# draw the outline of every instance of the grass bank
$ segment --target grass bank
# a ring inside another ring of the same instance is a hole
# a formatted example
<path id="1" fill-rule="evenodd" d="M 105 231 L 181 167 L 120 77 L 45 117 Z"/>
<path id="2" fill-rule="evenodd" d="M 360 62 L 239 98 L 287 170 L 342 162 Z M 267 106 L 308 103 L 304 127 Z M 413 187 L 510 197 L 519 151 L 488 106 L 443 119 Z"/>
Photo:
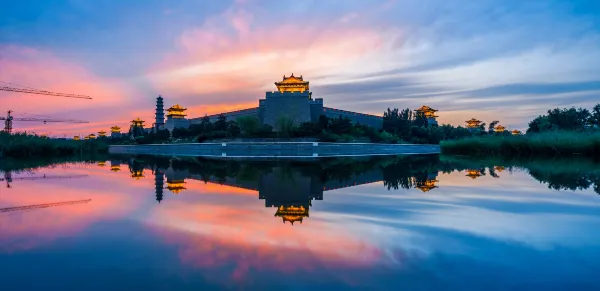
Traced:
<path id="1" fill-rule="evenodd" d="M 516 136 L 491 136 L 471 137 L 458 140 L 444 141 L 440 143 L 442 154 L 476 156 L 500 156 L 515 157 L 544 156 L 548 157 L 555 156 L 564 156 L 579 155 L 591 157 L 600 157 L 600 132 L 562 132 L 549 132 Z"/>
<path id="2" fill-rule="evenodd" d="M 85 154 L 104 153 L 108 151 L 108 146 L 103 140 L 81 140 L 79 141 L 42 138 L 36 135 L 32 135 L 20 133 L 14 134 L 8 134 L 4 132 L 0 132 L 0 158 L 5 157 L 17 158 L 48 157 L 62 157 L 79 154 Z"/>

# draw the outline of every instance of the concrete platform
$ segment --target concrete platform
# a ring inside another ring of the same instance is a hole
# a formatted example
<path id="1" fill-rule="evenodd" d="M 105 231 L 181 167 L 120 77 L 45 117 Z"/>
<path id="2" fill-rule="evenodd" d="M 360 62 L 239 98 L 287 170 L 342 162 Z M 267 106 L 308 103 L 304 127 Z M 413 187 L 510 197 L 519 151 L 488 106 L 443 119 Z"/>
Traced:
<path id="1" fill-rule="evenodd" d="M 387 144 L 365 143 L 332 143 L 310 142 L 262 142 L 250 143 L 232 142 L 230 143 L 196 143 L 174 144 L 128 145 L 111 145 L 108 153 L 115 154 L 150 155 L 183 156 L 189 156 L 213 158 L 228 159 L 314 159 L 326 157 L 349 157 L 414 154 L 440 154 L 440 145 L 408 144 Z"/>

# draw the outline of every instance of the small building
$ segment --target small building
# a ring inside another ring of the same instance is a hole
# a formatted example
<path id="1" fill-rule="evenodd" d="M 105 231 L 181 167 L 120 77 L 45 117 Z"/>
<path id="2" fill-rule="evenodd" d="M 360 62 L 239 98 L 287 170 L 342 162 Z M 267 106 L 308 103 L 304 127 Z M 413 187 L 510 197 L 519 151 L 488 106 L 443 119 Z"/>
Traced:
<path id="1" fill-rule="evenodd" d="M 167 109 L 167 119 L 165 124 L 165 128 L 172 132 L 176 128 L 186 128 L 186 129 L 190 127 L 190 121 L 186 118 L 187 114 L 184 112 L 188 109 L 183 107 L 177 104 Z"/>
<path id="2" fill-rule="evenodd" d="M 133 137 L 143 136 L 145 132 L 144 125 L 145 121 L 140 119 L 139 116 L 138 118 L 131 121 L 131 125 L 130 127 L 129 134 Z"/>
<path id="3" fill-rule="evenodd" d="M 111 132 L 111 138 L 121 138 L 122 134 L 121 132 L 121 128 L 118 126 L 114 126 L 110 128 Z"/>
<path id="4" fill-rule="evenodd" d="M 74 135 L 73 140 L 80 140 L 80 137 L 79 136 L 75 136 Z"/>
<path id="5" fill-rule="evenodd" d="M 141 180 L 140 179 L 145 177 L 144 174 L 144 170 L 142 169 L 136 169 L 131 171 L 131 178 L 133 178 L 137 180 Z"/>
<path id="6" fill-rule="evenodd" d="M 101 167 L 102 167 L 106 166 L 106 162 L 104 161 L 100 161 L 96 164 Z"/>
<path id="7" fill-rule="evenodd" d="M 96 135 L 94 134 L 90 134 L 89 136 L 88 134 L 88 139 L 96 139 Z"/>
<path id="8" fill-rule="evenodd" d="M 469 129 L 480 129 L 481 123 L 483 121 L 478 120 L 474 118 L 471 119 L 464 122 L 468 123 L 466 127 Z"/>
<path id="9" fill-rule="evenodd" d="M 98 132 L 98 137 L 100 138 L 104 138 L 106 137 L 106 133 L 108 132 L 106 132 L 102 130 Z"/>
<path id="10" fill-rule="evenodd" d="M 423 106 L 415 110 L 418 114 L 422 115 L 427 119 L 428 125 L 438 125 L 437 119 L 435 118 L 440 117 L 435 114 L 438 110 L 436 110 L 428 106 L 423 105 Z"/>
<path id="11" fill-rule="evenodd" d="M 506 131 L 506 128 L 505 127 L 501 125 L 498 125 L 494 127 L 494 132 L 498 133 L 502 133 Z"/>
<path id="12" fill-rule="evenodd" d="M 440 182 L 438 180 L 432 179 L 427 179 L 422 183 L 418 183 L 416 187 L 416 188 L 421 190 L 423 192 L 428 192 L 434 189 L 439 187 L 434 183 Z"/>
<path id="13" fill-rule="evenodd" d="M 511 131 L 511 134 L 514 135 L 522 135 L 522 132 L 518 130 L 514 129 L 516 130 Z"/>

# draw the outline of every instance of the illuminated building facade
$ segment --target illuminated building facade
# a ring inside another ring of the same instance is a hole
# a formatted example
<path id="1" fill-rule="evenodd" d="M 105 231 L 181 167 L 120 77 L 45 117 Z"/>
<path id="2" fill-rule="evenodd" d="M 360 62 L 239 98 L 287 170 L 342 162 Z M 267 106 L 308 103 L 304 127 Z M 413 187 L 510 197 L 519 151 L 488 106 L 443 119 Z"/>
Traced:
<path id="1" fill-rule="evenodd" d="M 102 130 L 98 132 L 98 137 L 102 138 L 106 137 L 106 133 L 108 133 Z"/>
<path id="2" fill-rule="evenodd" d="M 187 114 L 184 112 L 188 109 L 183 107 L 177 104 L 167 109 L 167 120 L 165 126 L 165 128 L 171 131 L 175 128 L 188 128 L 190 125 L 190 121 L 186 118 Z"/>
<path id="3" fill-rule="evenodd" d="M 494 132 L 498 133 L 502 133 L 506 131 L 506 128 L 505 127 L 501 125 L 498 125 L 494 127 Z"/>
<path id="4" fill-rule="evenodd" d="M 121 128 L 118 126 L 114 126 L 110 128 L 111 132 L 111 138 L 120 138 L 122 136 L 121 132 Z"/>
<path id="5" fill-rule="evenodd" d="M 74 135 L 73 140 L 80 140 L 80 137 L 79 136 L 75 136 Z"/>
<path id="6" fill-rule="evenodd" d="M 290 120 L 297 125 L 304 122 L 318 122 L 319 116 L 324 115 L 331 118 L 336 118 L 340 116 L 349 118 L 352 122 L 366 125 L 380 129 L 383 123 L 383 118 L 379 116 L 325 107 L 322 98 L 313 98 L 312 93 L 309 89 L 309 82 L 304 80 L 302 76 L 297 77 L 292 74 L 288 77 L 284 76 L 282 80 L 274 83 L 278 91 L 266 92 L 264 100 L 259 98 L 257 107 L 211 115 L 208 116 L 212 122 L 216 121 L 220 114 L 225 115 L 228 120 L 235 120 L 240 117 L 255 117 L 260 123 L 272 126 L 276 131 L 278 120 L 285 118 Z M 196 124 L 201 122 L 201 118 L 190 118 L 191 124 Z"/>
<path id="7" fill-rule="evenodd" d="M 438 116 L 434 113 L 438 111 L 428 106 L 423 105 L 423 106 L 415 110 L 417 113 L 423 116 L 427 119 L 428 125 L 438 125 L 437 118 Z"/>
<path id="8" fill-rule="evenodd" d="M 479 130 L 481 125 L 481 121 L 474 118 L 471 119 L 466 121 L 467 125 L 466 127 L 470 130 Z"/>
<path id="9" fill-rule="evenodd" d="M 513 135 L 520 135 L 523 133 L 520 131 L 515 129 L 516 130 L 514 130 L 510 133 Z"/>

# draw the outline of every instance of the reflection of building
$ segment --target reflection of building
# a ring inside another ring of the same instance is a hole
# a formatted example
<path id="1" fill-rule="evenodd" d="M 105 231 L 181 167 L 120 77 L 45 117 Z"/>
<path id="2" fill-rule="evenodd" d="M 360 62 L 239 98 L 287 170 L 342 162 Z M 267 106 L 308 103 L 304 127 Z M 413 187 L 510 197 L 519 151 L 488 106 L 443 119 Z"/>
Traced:
<path id="1" fill-rule="evenodd" d="M 105 161 L 99 161 L 97 164 L 98 166 L 103 167 L 107 164 L 106 163 Z"/>
<path id="2" fill-rule="evenodd" d="M 141 169 L 137 169 L 132 171 L 131 173 L 131 177 L 137 180 L 141 180 L 140 179 L 145 177 L 143 168 Z"/>
<path id="3" fill-rule="evenodd" d="M 270 125 L 276 130 L 278 121 L 282 119 L 287 119 L 296 124 L 307 122 L 318 122 L 319 116 L 324 115 L 331 118 L 336 118 L 340 116 L 349 118 L 353 122 L 378 128 L 382 128 L 383 117 L 372 115 L 325 107 L 322 98 L 313 98 L 312 94 L 309 90 L 309 82 L 304 80 L 302 76 L 297 77 L 292 74 L 288 77 L 284 76 L 282 80 L 275 83 L 278 91 L 266 92 L 265 98 L 258 101 L 258 107 L 249 108 L 236 111 L 222 113 L 227 119 L 232 120 L 242 117 L 255 117 L 260 123 Z M 218 119 L 220 114 L 208 115 L 212 122 Z M 200 123 L 202 118 L 190 118 L 192 124 Z"/>
<path id="4" fill-rule="evenodd" d="M 185 185 L 185 181 L 184 179 L 178 180 L 171 180 L 167 179 L 167 186 L 166 188 L 175 194 L 178 194 L 183 191 L 186 190 Z"/>
<path id="5" fill-rule="evenodd" d="M 503 166 L 495 166 L 494 169 L 495 171 L 500 172 L 504 171 L 505 169 L 505 167 Z"/>
<path id="6" fill-rule="evenodd" d="M 119 161 L 115 160 L 111 160 L 110 162 L 111 166 L 110 170 L 114 172 L 117 172 L 121 170 L 120 165 L 121 163 Z"/>
<path id="7" fill-rule="evenodd" d="M 467 128 L 472 130 L 477 129 L 479 129 L 481 124 L 481 121 L 474 118 L 470 119 L 471 120 L 466 121 L 467 124 Z"/>
<path id="8" fill-rule="evenodd" d="M 471 177 L 469 178 L 475 179 L 481 176 L 482 176 L 482 174 L 481 170 L 477 169 L 470 169 L 468 170 L 467 171 L 467 175 L 465 176 Z"/>
<path id="9" fill-rule="evenodd" d="M 298 221 L 302 223 L 304 217 L 309 217 L 309 207 L 300 206 L 296 207 L 297 206 L 285 206 L 281 205 L 276 211 L 275 216 L 282 217 L 283 223 L 290 222 L 293 226 L 293 223 Z"/>
<path id="10" fill-rule="evenodd" d="M 501 125 L 498 125 L 494 127 L 494 131 L 497 133 L 502 133 L 506 131 L 506 128 L 505 127 Z"/>
<path id="11" fill-rule="evenodd" d="M 154 171 L 155 179 L 155 189 L 156 199 L 159 204 L 163 199 L 164 179 L 164 174 L 162 170 L 158 169 Z"/>
<path id="12" fill-rule="evenodd" d="M 416 110 L 417 113 L 422 115 L 423 117 L 427 119 L 428 125 L 438 125 L 437 119 L 435 118 L 439 117 L 435 114 L 435 112 L 439 111 L 431 108 L 431 107 L 423 105 L 423 106 Z"/>

